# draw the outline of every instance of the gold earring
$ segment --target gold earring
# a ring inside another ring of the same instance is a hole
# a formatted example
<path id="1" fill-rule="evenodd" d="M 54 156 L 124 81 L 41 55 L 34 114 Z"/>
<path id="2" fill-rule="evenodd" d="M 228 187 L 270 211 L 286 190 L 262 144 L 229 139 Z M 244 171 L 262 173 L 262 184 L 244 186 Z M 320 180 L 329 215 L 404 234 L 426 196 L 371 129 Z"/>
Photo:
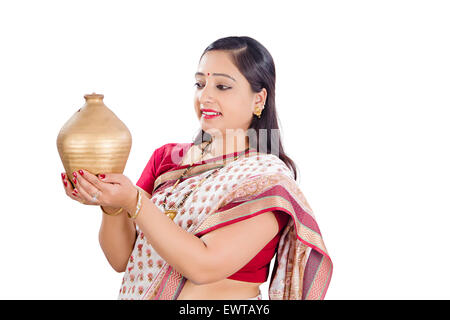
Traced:
<path id="1" fill-rule="evenodd" d="M 255 108 L 256 112 L 254 110 L 254 114 L 259 118 L 261 117 L 262 110 L 264 109 L 264 105 L 262 108 L 258 108 L 258 107 Z"/>

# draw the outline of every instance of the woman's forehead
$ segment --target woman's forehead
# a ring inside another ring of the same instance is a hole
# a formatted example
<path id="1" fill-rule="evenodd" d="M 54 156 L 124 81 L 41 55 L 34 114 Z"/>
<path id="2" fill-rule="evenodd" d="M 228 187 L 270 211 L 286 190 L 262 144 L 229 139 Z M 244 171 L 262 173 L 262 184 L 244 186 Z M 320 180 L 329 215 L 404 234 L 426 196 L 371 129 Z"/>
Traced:
<path id="1" fill-rule="evenodd" d="M 236 82 L 239 75 L 239 71 L 229 58 L 229 54 L 222 52 L 213 52 L 208 52 L 204 55 L 199 63 L 197 71 L 195 75 L 204 76 L 227 76 Z"/>

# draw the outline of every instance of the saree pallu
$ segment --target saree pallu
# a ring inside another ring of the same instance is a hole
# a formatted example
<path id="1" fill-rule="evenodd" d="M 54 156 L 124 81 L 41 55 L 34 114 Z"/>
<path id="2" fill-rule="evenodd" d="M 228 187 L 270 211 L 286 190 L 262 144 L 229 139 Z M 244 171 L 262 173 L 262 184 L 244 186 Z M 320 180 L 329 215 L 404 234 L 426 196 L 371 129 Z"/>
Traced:
<path id="1" fill-rule="evenodd" d="M 198 163 L 192 167 L 185 179 L 177 185 L 167 200 L 168 207 L 179 203 L 185 194 L 212 170 L 222 167 L 218 172 L 210 177 L 188 197 L 173 221 L 182 228 L 198 237 L 224 226 L 270 211 L 283 211 L 291 217 L 282 231 L 277 250 L 275 263 L 271 274 L 268 294 L 270 300 L 324 299 L 332 274 L 332 264 L 313 213 L 290 170 L 279 158 L 271 154 L 258 153 L 255 149 L 251 149 L 246 154 L 235 161 L 232 154 Z M 118 299 L 151 299 L 176 300 L 187 279 L 165 261 L 152 247 L 141 230 L 137 227 L 138 236 L 124 275 Z M 163 213 L 163 200 L 185 168 L 184 165 L 164 173 L 156 179 L 152 195 L 146 194 Z"/>

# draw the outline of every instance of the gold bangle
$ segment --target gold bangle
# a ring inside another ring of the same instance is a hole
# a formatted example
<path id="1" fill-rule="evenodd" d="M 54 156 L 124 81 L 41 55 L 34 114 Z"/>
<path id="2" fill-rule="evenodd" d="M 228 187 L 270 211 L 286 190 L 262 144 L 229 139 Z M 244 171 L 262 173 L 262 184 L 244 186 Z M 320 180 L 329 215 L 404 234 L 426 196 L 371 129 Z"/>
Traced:
<path id="1" fill-rule="evenodd" d="M 103 213 L 105 213 L 107 215 L 111 216 L 115 216 L 121 213 L 123 209 L 124 208 L 120 208 L 117 212 L 113 213 L 110 213 L 112 214 L 106 212 L 101 205 L 100 207 Z"/>
<path id="2" fill-rule="evenodd" d="M 136 190 L 138 191 L 137 198 L 137 204 L 136 208 L 135 213 L 131 216 L 127 210 L 127 214 L 130 219 L 135 219 L 138 215 L 140 213 L 142 202 L 142 194 L 141 190 L 137 189 Z"/>

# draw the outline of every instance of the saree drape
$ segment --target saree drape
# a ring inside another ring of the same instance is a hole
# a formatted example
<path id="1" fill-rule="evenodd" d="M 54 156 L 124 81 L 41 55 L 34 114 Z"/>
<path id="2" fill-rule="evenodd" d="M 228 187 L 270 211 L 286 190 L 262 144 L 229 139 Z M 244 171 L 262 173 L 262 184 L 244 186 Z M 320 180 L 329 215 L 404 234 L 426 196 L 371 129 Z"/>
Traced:
<path id="1" fill-rule="evenodd" d="M 213 169 L 222 167 L 217 174 L 213 175 L 188 197 L 173 221 L 182 228 L 198 237 L 224 226 L 270 211 L 282 211 L 290 216 L 289 221 L 282 231 L 270 280 L 268 296 L 272 300 L 324 299 L 332 276 L 332 264 L 313 212 L 288 167 L 276 155 L 259 153 L 253 148 L 234 162 L 234 154 L 197 163 L 190 171 L 187 177 L 177 185 L 167 200 L 168 205 L 178 204 L 186 193 Z M 155 299 L 172 300 L 176 299 L 184 285 L 186 278 L 165 262 L 146 240 L 145 235 L 137 228 L 138 236 L 124 275 L 118 299 Z M 152 195 L 146 194 L 157 207 L 163 211 L 162 200 L 186 167 L 182 166 L 164 173 L 156 179 Z"/>

